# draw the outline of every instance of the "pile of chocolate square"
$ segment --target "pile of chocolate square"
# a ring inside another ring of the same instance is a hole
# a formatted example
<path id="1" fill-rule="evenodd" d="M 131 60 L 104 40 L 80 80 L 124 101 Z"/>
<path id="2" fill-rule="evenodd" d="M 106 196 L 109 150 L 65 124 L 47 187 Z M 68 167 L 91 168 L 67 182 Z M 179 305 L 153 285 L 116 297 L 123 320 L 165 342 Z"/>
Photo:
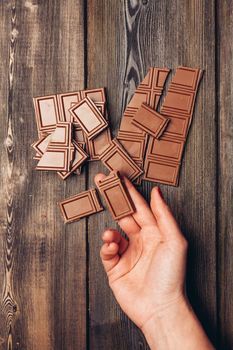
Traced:
<path id="1" fill-rule="evenodd" d="M 159 111 L 157 109 L 169 71 L 165 68 L 151 68 L 137 88 L 122 117 L 119 130 L 116 138 L 112 140 L 108 119 L 108 115 L 105 92 L 104 88 L 78 91 L 33 98 L 39 139 L 32 146 L 36 152 L 34 159 L 38 160 L 36 170 L 55 170 L 64 181 L 73 173 L 79 176 L 83 162 L 100 160 L 110 170 L 110 174 L 97 187 L 104 198 L 115 220 L 119 219 L 133 212 L 133 204 L 130 199 L 120 175 L 123 175 L 138 185 L 144 180 L 177 186 L 181 161 L 185 143 L 192 120 L 194 105 L 203 70 L 184 67 L 177 67 Z M 66 222 L 74 221 L 103 209 L 95 189 L 90 189 L 61 202 L 60 207 Z"/>

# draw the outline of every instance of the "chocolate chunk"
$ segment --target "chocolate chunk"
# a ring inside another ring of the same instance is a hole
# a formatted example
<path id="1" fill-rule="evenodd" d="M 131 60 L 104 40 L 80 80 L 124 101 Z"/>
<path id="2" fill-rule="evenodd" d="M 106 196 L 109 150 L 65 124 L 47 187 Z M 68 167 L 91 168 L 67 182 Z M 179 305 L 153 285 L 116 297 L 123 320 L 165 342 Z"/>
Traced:
<path id="1" fill-rule="evenodd" d="M 143 173 L 142 168 L 141 170 L 138 166 L 132 159 L 124 149 L 117 141 L 115 138 L 114 140 L 112 140 L 110 145 L 107 149 L 100 157 L 101 160 L 107 168 L 111 171 L 116 170 L 117 172 L 118 170 L 121 175 L 123 175 L 127 176 L 130 180 L 134 180 Z"/>
<path id="2" fill-rule="evenodd" d="M 43 155 L 47 148 L 51 138 L 51 134 L 50 134 L 46 136 L 44 136 L 37 141 L 32 144 L 32 146 L 37 153 L 37 156 L 40 156 L 40 159 L 42 155 Z"/>
<path id="3" fill-rule="evenodd" d="M 99 201 L 96 190 L 94 189 L 90 189 L 90 190 L 82 192 L 76 195 L 62 201 L 59 204 L 63 217 L 66 223 L 76 221 L 82 218 L 101 211 L 103 210 L 103 208 Z"/>
<path id="4" fill-rule="evenodd" d="M 162 160 L 152 159 L 148 158 L 150 159 L 146 159 L 144 166 L 145 172 L 143 179 L 150 181 L 162 183 L 170 185 L 177 186 L 177 182 L 180 164 L 179 164 L 164 162 Z"/>
<path id="5" fill-rule="evenodd" d="M 72 142 L 74 146 L 74 159 L 73 159 L 70 171 L 66 172 L 58 172 L 59 176 L 64 180 L 73 172 L 79 168 L 85 161 L 88 157 L 88 155 L 84 150 L 78 143 L 73 140 L 72 141 Z M 79 169 L 78 174 L 80 174 L 80 170 Z"/>
<path id="6" fill-rule="evenodd" d="M 132 120 L 132 124 L 141 129 L 145 131 L 152 136 L 156 138 L 159 138 L 167 126 L 169 119 L 165 117 L 151 108 L 145 104 L 142 104 Z"/>
<path id="7" fill-rule="evenodd" d="M 56 127 L 56 125 L 60 120 L 56 95 L 49 95 L 47 96 L 37 97 L 33 98 L 33 99 L 37 126 L 39 137 L 41 132 L 52 132 Z"/>
<path id="8" fill-rule="evenodd" d="M 130 196 L 124 184 L 121 180 L 118 173 L 119 172 L 112 172 L 106 177 L 102 180 L 100 180 L 97 184 L 98 189 L 103 197 L 112 215 L 114 220 L 118 220 L 122 218 L 132 214 L 136 211 Z"/>
<path id="9" fill-rule="evenodd" d="M 71 142 L 72 124 L 68 122 L 63 122 L 58 124 L 55 130 L 51 136 L 50 141 L 46 150 L 41 157 L 36 167 L 37 170 L 49 170 L 66 171 L 66 172 L 70 170 L 70 166 L 73 159 L 74 153 L 74 147 Z"/>
<path id="10" fill-rule="evenodd" d="M 147 142 L 147 136 L 143 137 L 144 138 L 133 136 L 130 134 L 125 134 L 121 135 L 119 132 L 117 139 L 130 156 L 135 162 L 140 161 L 142 162 L 143 156 L 144 158 L 144 154 Z"/>
<path id="11" fill-rule="evenodd" d="M 90 98 L 87 97 L 82 100 L 77 104 L 69 109 L 76 122 L 78 122 L 83 131 L 85 132 L 89 140 L 95 137 L 102 131 L 106 128 L 108 124 L 98 109 L 95 105 Z"/>

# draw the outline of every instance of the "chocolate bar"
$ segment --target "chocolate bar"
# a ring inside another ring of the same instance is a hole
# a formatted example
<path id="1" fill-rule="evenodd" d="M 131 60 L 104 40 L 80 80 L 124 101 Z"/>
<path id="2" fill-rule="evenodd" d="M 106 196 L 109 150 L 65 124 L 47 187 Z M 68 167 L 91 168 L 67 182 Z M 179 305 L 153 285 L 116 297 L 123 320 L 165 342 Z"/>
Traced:
<path id="1" fill-rule="evenodd" d="M 77 142 L 73 140 L 72 142 L 74 146 L 74 158 L 71 167 L 70 171 L 66 172 L 58 172 L 59 176 L 64 180 L 73 172 L 77 170 L 84 162 L 88 157 L 88 155 L 84 150 Z M 77 174 L 80 174 L 80 170 L 78 170 Z"/>
<path id="2" fill-rule="evenodd" d="M 106 128 L 108 124 L 98 109 L 89 97 L 86 97 L 77 104 L 69 109 L 70 112 L 74 118 L 74 120 L 78 122 L 83 131 L 85 132 L 89 140 L 95 137 L 102 131 Z"/>
<path id="3" fill-rule="evenodd" d="M 40 137 L 42 132 L 47 132 L 51 133 L 56 127 L 56 125 L 60 120 L 56 95 L 47 95 L 49 96 L 35 97 L 33 98 L 35 113 L 36 120 L 38 132 L 38 134 Z"/>
<path id="4" fill-rule="evenodd" d="M 170 119 L 170 121 L 165 131 L 159 140 L 155 140 L 150 135 L 146 155 L 146 160 L 144 164 L 144 171 L 143 179 L 156 182 L 159 182 L 170 185 L 177 186 L 180 166 L 184 149 L 185 143 L 191 123 L 194 106 L 199 84 L 203 73 L 200 69 L 193 69 L 185 67 L 178 67 L 169 87 L 168 92 L 161 107 L 161 114 Z"/>
<path id="5" fill-rule="evenodd" d="M 178 67 L 175 74 L 169 87 L 168 92 L 161 107 L 161 114 L 170 118 L 170 122 L 165 132 L 166 136 L 183 139 L 186 138 L 192 119 L 193 110 L 197 92 L 198 88 L 203 72 L 199 69 L 193 69 L 185 67 Z"/>
<path id="6" fill-rule="evenodd" d="M 113 141 L 112 139 L 110 146 L 101 154 L 100 158 L 104 165 L 111 171 L 115 170 L 120 172 L 119 173 L 126 176 L 132 181 L 134 180 L 143 173 L 142 169 L 139 168 L 139 167 L 132 159 L 116 139 L 114 139 Z"/>
<path id="7" fill-rule="evenodd" d="M 59 204 L 65 223 L 76 221 L 82 218 L 101 211 L 103 210 L 103 208 L 99 201 L 96 190 L 95 189 L 92 189 L 85 191 L 78 194 L 62 201 Z"/>
<path id="8" fill-rule="evenodd" d="M 74 147 L 71 142 L 72 130 L 72 124 L 68 122 L 63 122 L 58 124 L 51 137 L 50 141 L 46 150 L 39 161 L 36 167 L 37 170 L 51 170 L 64 171 L 66 172 L 70 170 L 70 166 L 73 159 L 74 153 Z"/>
<path id="9" fill-rule="evenodd" d="M 112 215 L 114 220 L 118 220 L 134 213 L 135 212 L 135 208 L 128 192 L 124 184 L 121 180 L 118 172 L 113 171 L 106 177 L 98 182 L 97 185 L 99 191 L 103 197 Z"/>
<path id="10" fill-rule="evenodd" d="M 152 136 L 156 138 L 159 138 L 167 126 L 169 119 L 165 117 L 151 108 L 145 104 L 143 103 L 137 112 L 132 120 L 132 124 L 141 129 L 145 131 Z"/>

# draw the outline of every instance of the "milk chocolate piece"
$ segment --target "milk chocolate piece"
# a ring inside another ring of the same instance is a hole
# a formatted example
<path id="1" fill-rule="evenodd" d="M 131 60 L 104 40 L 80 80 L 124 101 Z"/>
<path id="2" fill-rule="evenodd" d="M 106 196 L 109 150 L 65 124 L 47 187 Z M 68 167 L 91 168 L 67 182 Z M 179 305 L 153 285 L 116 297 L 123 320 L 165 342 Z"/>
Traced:
<path id="1" fill-rule="evenodd" d="M 41 132 L 52 132 L 56 127 L 56 125 L 60 120 L 57 101 L 56 95 L 47 95 L 49 96 L 35 97 L 33 98 L 35 113 L 36 120 L 38 132 L 39 136 Z"/>
<path id="2" fill-rule="evenodd" d="M 143 103 L 137 112 L 132 120 L 132 124 L 141 129 L 145 131 L 152 136 L 156 138 L 159 138 L 167 126 L 169 119 L 163 116 L 162 115 Z"/>
<path id="3" fill-rule="evenodd" d="M 146 134 L 146 132 L 140 129 L 132 124 L 132 121 L 134 117 L 136 112 L 134 111 L 128 111 L 127 114 L 125 112 L 124 114 L 121 121 L 120 128 L 118 132 L 118 135 L 117 138 L 119 135 L 124 136 L 139 137 L 144 138 Z"/>
<path id="4" fill-rule="evenodd" d="M 154 138 L 150 137 L 148 144 L 146 162 L 145 160 L 144 169 L 145 171 L 143 177 L 144 180 L 152 181 L 177 186 L 178 182 L 178 177 L 181 160 L 185 142 L 181 140 L 176 140 L 163 136 L 158 140 Z"/>
<path id="5" fill-rule="evenodd" d="M 102 131 L 106 128 L 108 124 L 98 109 L 95 105 L 90 98 L 87 97 L 77 104 L 75 106 L 71 107 L 70 111 L 75 121 L 77 121 L 80 125 L 80 126 L 86 134 L 89 140 L 95 137 Z"/>
<path id="6" fill-rule="evenodd" d="M 163 136 L 158 140 L 152 137 L 149 139 L 147 153 L 147 158 L 152 158 L 152 159 L 156 158 L 158 160 L 160 159 L 166 162 L 172 162 L 177 163 L 181 162 L 182 155 L 184 147 L 185 142 L 181 140 L 177 140 L 170 138 L 166 136 Z"/>
<path id="7" fill-rule="evenodd" d="M 112 215 L 114 220 L 118 220 L 134 213 L 135 212 L 135 208 L 128 192 L 124 184 L 121 180 L 118 173 L 119 172 L 112 172 L 106 177 L 102 180 L 100 180 L 97 184 L 98 189 L 103 197 Z"/>
<path id="8" fill-rule="evenodd" d="M 140 185 L 142 184 L 143 176 L 143 174 L 142 174 L 136 178 L 133 182 L 134 184 L 139 186 Z M 135 160 L 135 162 L 142 170 L 143 168 L 143 161 L 139 161 Z"/>
<path id="9" fill-rule="evenodd" d="M 46 151 L 39 161 L 36 167 L 37 170 L 49 170 L 64 171 L 68 171 L 70 166 L 69 161 L 69 150 L 64 148 L 65 149 L 60 148 L 62 149 L 47 149 Z"/>
<path id="10" fill-rule="evenodd" d="M 58 94 L 57 97 L 59 109 L 62 121 L 72 122 L 73 120 L 73 118 L 69 110 L 72 105 L 72 104 L 76 104 L 82 100 L 81 91 L 77 91 L 75 92 L 70 92 Z"/>
<path id="11" fill-rule="evenodd" d="M 42 156 L 46 150 L 50 141 L 51 137 L 51 134 L 48 135 L 43 137 L 37 141 L 32 144 L 32 146 L 37 153 L 38 151 L 38 155 Z"/>
<path id="12" fill-rule="evenodd" d="M 181 164 L 170 163 L 166 163 L 159 159 L 152 159 L 148 158 L 150 159 L 146 159 L 144 166 L 145 173 L 143 179 L 149 181 L 162 183 L 170 185 L 177 186 L 178 182 L 178 176 L 180 165 Z"/>
<path id="13" fill-rule="evenodd" d="M 89 155 L 90 153 L 90 160 L 99 160 L 102 153 L 110 146 L 111 142 L 111 135 L 109 127 L 108 127 L 104 130 L 93 139 L 89 140 L 87 140 Z"/>
<path id="14" fill-rule="evenodd" d="M 91 99 L 94 103 L 97 102 L 106 102 L 105 92 L 104 88 L 99 88 L 95 89 L 83 90 L 81 92 L 82 98 L 86 98 L 87 97 Z"/>
<path id="15" fill-rule="evenodd" d="M 71 142 L 72 127 L 71 123 L 67 122 L 63 122 L 58 124 L 51 137 L 50 141 L 46 150 L 39 161 L 36 167 L 37 170 L 50 170 L 65 171 L 69 171 L 71 163 L 73 159 L 74 153 L 74 147 Z"/>
<path id="16" fill-rule="evenodd" d="M 126 176 L 131 180 L 134 180 L 143 173 L 142 168 L 141 170 L 138 166 L 132 159 L 116 139 L 113 139 L 109 147 L 107 149 L 103 154 L 101 154 L 100 158 L 104 165 L 111 171 L 115 170 L 120 172 L 119 173 Z"/>
<path id="17" fill-rule="evenodd" d="M 144 138 L 133 136 L 130 134 L 125 134 L 121 135 L 119 132 L 117 139 L 133 160 L 137 163 L 138 161 L 142 163 L 142 159 L 143 159 L 146 146 L 147 142 L 147 136 L 143 137 Z"/>
<path id="18" fill-rule="evenodd" d="M 71 167 L 70 171 L 66 172 L 58 172 L 59 176 L 64 180 L 73 172 L 79 168 L 84 162 L 88 157 L 88 155 L 84 150 L 78 143 L 73 140 L 72 142 L 74 146 L 74 158 Z M 80 174 L 80 170 L 78 170 L 78 174 Z"/>
<path id="19" fill-rule="evenodd" d="M 89 154 L 89 158 L 88 161 L 95 161 L 100 159 L 100 155 L 109 147 L 111 140 L 111 134 L 109 126 L 94 138 L 90 140 L 87 137 L 78 123 L 73 123 L 74 127 L 74 138 L 79 144 L 80 146 L 80 139 L 82 144 L 84 143 L 85 144 L 85 148 L 88 154 Z M 105 115 L 105 119 L 108 120 L 108 116 L 107 111 L 105 106 L 105 102 L 94 102 L 96 106 L 99 110 L 104 117 Z M 100 90 L 99 88 L 98 91 Z M 74 105 L 73 103 L 72 106 Z"/>
<path id="20" fill-rule="evenodd" d="M 103 208 L 99 201 L 96 190 L 94 189 L 90 189 L 90 190 L 82 192 L 76 195 L 62 201 L 59 204 L 65 223 L 76 221 L 82 218 L 101 211 L 103 210 Z"/>

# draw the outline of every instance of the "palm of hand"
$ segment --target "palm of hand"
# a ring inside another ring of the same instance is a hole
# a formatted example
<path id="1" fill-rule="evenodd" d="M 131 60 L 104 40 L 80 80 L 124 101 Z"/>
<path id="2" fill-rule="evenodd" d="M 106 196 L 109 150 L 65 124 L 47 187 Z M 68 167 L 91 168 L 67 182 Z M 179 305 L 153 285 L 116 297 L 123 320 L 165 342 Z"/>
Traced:
<path id="1" fill-rule="evenodd" d="M 183 262 L 177 266 L 177 261 L 184 259 L 179 259 L 180 255 L 179 247 L 163 241 L 155 236 L 155 227 L 145 227 L 129 244 L 128 248 L 122 255 L 117 265 L 108 272 L 109 283 L 118 302 L 125 313 L 140 327 L 155 313 L 169 306 L 175 299 L 179 298 L 183 291 L 183 279 L 184 273 L 183 266 Z"/>

